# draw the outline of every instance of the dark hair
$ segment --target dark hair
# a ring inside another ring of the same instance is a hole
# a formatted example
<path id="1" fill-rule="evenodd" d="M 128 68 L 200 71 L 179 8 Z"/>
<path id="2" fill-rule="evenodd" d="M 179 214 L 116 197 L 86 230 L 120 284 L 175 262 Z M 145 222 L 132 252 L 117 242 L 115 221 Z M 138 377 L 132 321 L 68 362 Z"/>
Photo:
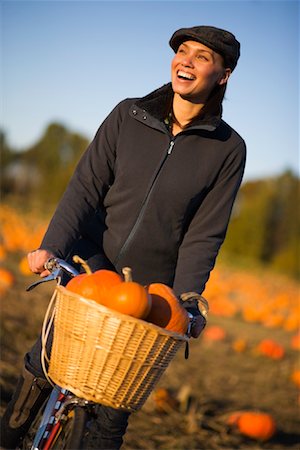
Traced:
<path id="1" fill-rule="evenodd" d="M 222 85 L 216 85 L 212 91 L 211 92 L 206 102 L 201 110 L 200 115 L 201 118 L 208 118 L 214 116 L 221 117 L 223 108 L 222 107 L 222 103 L 224 98 L 227 85 L 227 83 L 226 83 Z"/>
<path id="2" fill-rule="evenodd" d="M 208 119 L 213 116 L 221 118 L 223 109 L 222 105 L 224 98 L 227 86 L 227 82 L 221 85 L 217 84 L 212 90 L 209 95 L 197 119 Z M 222 65 L 225 69 L 225 62 L 222 56 Z"/>

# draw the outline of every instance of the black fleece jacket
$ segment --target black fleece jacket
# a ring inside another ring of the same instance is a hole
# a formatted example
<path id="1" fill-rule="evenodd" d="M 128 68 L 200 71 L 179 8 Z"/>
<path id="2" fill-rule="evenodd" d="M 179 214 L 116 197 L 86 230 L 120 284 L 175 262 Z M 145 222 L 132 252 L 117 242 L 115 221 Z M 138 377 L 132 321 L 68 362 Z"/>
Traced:
<path id="1" fill-rule="evenodd" d="M 243 176 L 246 148 L 243 139 L 227 124 L 219 118 L 213 117 L 207 120 L 200 120 L 174 137 L 169 132 L 163 120 L 173 95 L 170 83 L 140 99 L 126 99 L 116 106 L 100 127 L 87 150 L 83 155 L 49 225 L 41 246 L 61 257 L 66 257 L 80 236 L 88 236 L 120 273 L 123 266 L 131 266 L 135 281 L 145 284 L 152 282 L 161 282 L 173 287 L 177 295 L 190 291 L 201 293 L 213 267 L 220 247 L 224 240 L 233 204 Z"/>

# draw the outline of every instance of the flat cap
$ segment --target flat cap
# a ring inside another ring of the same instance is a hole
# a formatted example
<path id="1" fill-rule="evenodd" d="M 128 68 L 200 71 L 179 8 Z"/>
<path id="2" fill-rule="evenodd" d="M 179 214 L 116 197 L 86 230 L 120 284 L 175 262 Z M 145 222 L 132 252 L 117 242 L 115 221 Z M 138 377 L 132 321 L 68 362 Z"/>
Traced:
<path id="1" fill-rule="evenodd" d="M 240 43 L 238 42 L 233 34 L 225 30 L 211 26 L 197 26 L 189 28 L 182 28 L 174 32 L 169 42 L 172 49 L 177 52 L 178 48 L 183 41 L 191 40 L 199 42 L 208 47 L 223 57 L 225 66 L 230 68 L 233 71 L 237 64 L 240 54 Z"/>

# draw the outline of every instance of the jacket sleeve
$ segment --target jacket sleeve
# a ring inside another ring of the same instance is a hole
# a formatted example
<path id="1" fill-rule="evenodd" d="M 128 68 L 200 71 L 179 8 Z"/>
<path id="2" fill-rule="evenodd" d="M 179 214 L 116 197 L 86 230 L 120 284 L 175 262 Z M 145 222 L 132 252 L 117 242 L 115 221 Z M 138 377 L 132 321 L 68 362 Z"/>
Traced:
<path id="1" fill-rule="evenodd" d="M 245 166 L 246 152 L 246 148 L 243 140 L 229 155 L 225 161 L 221 170 L 214 184 L 199 207 L 191 222 L 182 242 L 179 250 L 174 282 L 173 287 L 178 296 L 186 292 L 202 293 L 211 271 L 214 267 L 216 258 L 220 248 L 225 238 L 228 225 L 233 205 L 242 180 Z"/>
<path id="2" fill-rule="evenodd" d="M 102 208 L 105 195 L 113 181 L 116 143 L 118 138 L 118 132 L 122 119 L 120 104 L 109 114 L 98 130 L 93 140 L 81 158 L 51 220 L 40 247 L 47 250 L 52 251 L 55 255 L 63 258 L 67 256 L 73 245 L 80 235 L 85 223 L 95 214 L 96 209 Z"/>

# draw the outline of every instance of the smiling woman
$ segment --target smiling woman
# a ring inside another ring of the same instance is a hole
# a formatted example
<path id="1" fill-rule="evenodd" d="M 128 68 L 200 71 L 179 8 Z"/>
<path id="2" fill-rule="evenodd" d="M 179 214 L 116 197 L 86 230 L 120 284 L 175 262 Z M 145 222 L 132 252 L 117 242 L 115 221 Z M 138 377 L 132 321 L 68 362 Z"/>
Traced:
<path id="1" fill-rule="evenodd" d="M 170 45 L 176 53 L 172 63 L 172 85 L 174 93 L 173 109 L 172 113 L 173 121 L 173 131 L 175 135 L 182 130 L 196 117 L 208 115 L 221 115 L 221 106 L 225 93 L 227 81 L 235 66 L 240 53 L 240 46 L 238 42 L 230 32 L 212 27 L 194 27 L 190 29 L 182 29 L 175 32 L 170 41 Z"/>
<path id="2" fill-rule="evenodd" d="M 174 121 L 173 130 L 173 134 L 176 134 L 185 128 L 194 118 L 199 116 L 201 111 L 213 90 L 220 90 L 222 86 L 225 86 L 231 73 L 231 68 L 224 68 L 224 61 L 222 56 L 200 43 L 193 41 L 185 41 L 180 45 L 172 62 L 172 85 L 174 93 L 173 108 L 173 117 Z M 226 89 L 222 89 L 223 97 Z"/>
<path id="3" fill-rule="evenodd" d="M 172 288 L 179 302 L 194 317 L 190 336 L 197 338 L 205 326 L 208 308 L 207 301 L 201 296 L 225 236 L 234 201 L 243 177 L 246 150 L 244 141 L 237 132 L 222 120 L 222 102 L 227 82 L 239 59 L 239 43 L 231 33 L 211 26 L 200 26 L 176 31 L 169 42 L 175 53 L 172 65 L 172 81 L 142 98 L 127 98 L 118 104 L 100 126 L 93 140 L 81 159 L 48 227 L 39 249 L 29 253 L 28 258 L 31 271 L 43 277 L 49 274 L 43 265 L 52 255 L 71 261 L 75 253 L 85 259 L 92 270 L 107 269 L 122 273 L 122 268 L 130 267 L 135 275 L 135 282 L 148 286 L 154 283 L 160 283 Z M 40 361 L 41 343 L 39 339 L 26 356 L 26 381 L 21 376 L 18 388 L 5 413 L 1 423 L 1 447 L 15 449 L 33 419 L 36 399 L 30 398 L 31 386 L 39 379 L 42 386 L 45 381 Z M 103 406 L 99 415 L 101 426 L 101 437 L 98 449 L 119 449 L 127 426 L 128 413 Z M 21 397 L 26 415 L 18 411 Z"/>

